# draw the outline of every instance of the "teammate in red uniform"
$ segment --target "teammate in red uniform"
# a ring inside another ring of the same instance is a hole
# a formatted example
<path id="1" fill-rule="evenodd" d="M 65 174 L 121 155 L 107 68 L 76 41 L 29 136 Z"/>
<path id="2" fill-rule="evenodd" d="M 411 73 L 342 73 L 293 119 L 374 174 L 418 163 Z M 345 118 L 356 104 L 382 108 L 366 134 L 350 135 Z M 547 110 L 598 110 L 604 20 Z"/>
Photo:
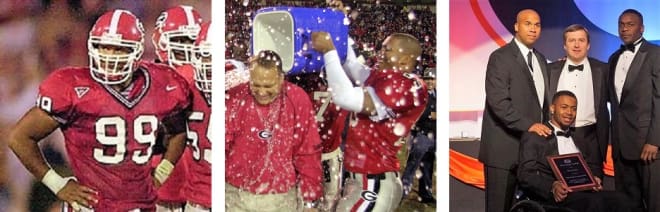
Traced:
<path id="1" fill-rule="evenodd" d="M 193 55 L 194 43 L 197 38 L 202 20 L 201 16 L 193 7 L 189 6 L 180 5 L 168 9 L 162 12 L 157 20 L 152 39 L 153 44 L 160 62 L 168 65 L 179 72 L 192 72 L 192 68 L 191 64 Z M 182 161 L 176 165 L 168 181 L 158 189 L 157 212 L 181 212 L 186 202 L 182 189 L 186 181 L 186 174 L 188 171 L 188 166 L 187 161 Z M 162 157 L 161 152 L 156 152 L 151 160 L 151 164 L 155 167 L 160 161 Z M 182 157 L 187 158 L 191 157 L 191 150 L 186 148 Z"/>
<path id="2" fill-rule="evenodd" d="M 188 69 L 186 65 L 177 70 L 189 83 L 193 94 L 192 107 L 192 113 L 188 116 L 187 125 L 187 131 L 188 145 L 192 151 L 190 155 L 180 159 L 188 165 L 188 170 L 182 192 L 187 202 L 184 211 L 194 211 L 198 212 L 211 211 L 211 161 L 212 157 L 211 146 L 211 134 L 208 130 L 211 113 L 211 39 L 207 36 L 211 23 L 209 22 L 202 24 L 200 32 L 195 43 L 195 48 L 193 55 L 192 62 L 194 69 Z"/>
<path id="3" fill-rule="evenodd" d="M 323 194 L 321 180 L 321 153 L 320 140 L 311 102 L 305 92 L 299 87 L 285 81 L 280 57 L 274 51 L 261 51 L 250 60 L 250 82 L 235 87 L 227 92 L 226 107 L 226 132 L 225 136 L 226 156 L 226 200 L 225 211 L 300 211 L 304 205 L 297 198 L 302 197 L 306 209 L 311 209 Z"/>
<path id="4" fill-rule="evenodd" d="M 417 39 L 410 35 L 397 33 L 390 36 L 383 42 L 379 60 L 374 70 L 357 72 L 349 69 L 349 73 L 370 73 L 362 76 L 351 75 L 361 85 L 355 88 L 343 69 L 329 34 L 324 32 L 314 32 L 312 36 L 312 45 L 314 49 L 324 54 L 328 84 L 332 89 L 333 102 L 344 109 L 353 112 L 347 134 L 344 161 L 344 165 L 350 176 L 344 187 L 344 194 L 337 207 L 338 211 L 392 211 L 397 208 L 402 196 L 402 185 L 398 177 L 399 163 L 396 154 L 404 142 L 414 124 L 421 115 L 426 104 L 427 96 L 425 85 L 422 80 L 411 72 L 416 68 L 417 58 L 421 53 L 421 48 Z"/>
<path id="5" fill-rule="evenodd" d="M 143 52 L 144 30 L 140 21 L 127 10 L 113 10 L 101 15 L 92 28 L 88 41 L 89 68 L 65 68 L 55 71 L 41 83 L 37 103 L 16 125 L 10 136 L 10 146 L 29 171 L 59 197 L 75 210 L 92 208 L 105 211 L 155 210 L 156 187 L 166 180 L 185 147 L 185 129 L 177 124 L 183 120 L 190 101 L 190 92 L 184 79 L 164 66 L 140 61 Z M 64 178 L 51 169 L 40 153 L 37 142 L 58 128 L 63 131 L 67 153 L 75 179 Z M 148 164 L 158 132 L 164 130 L 171 134 L 167 152 L 152 176 L 152 169 Z"/>
<path id="6" fill-rule="evenodd" d="M 194 44 L 200 30 L 200 26 L 202 19 L 198 11 L 190 6 L 180 5 L 168 9 L 162 12 L 156 22 L 156 26 L 152 38 L 152 42 L 156 50 L 159 61 L 167 64 L 172 67 L 176 67 L 187 64 L 191 64 L 193 53 Z"/>
<path id="7" fill-rule="evenodd" d="M 335 211 L 335 205 L 341 196 L 342 174 L 342 164 L 343 153 L 339 147 L 342 141 L 342 136 L 348 112 L 335 105 L 331 100 L 331 96 L 326 82 L 323 77 L 319 77 L 322 72 L 317 73 L 310 73 L 299 75 L 289 76 L 287 80 L 301 87 L 306 92 L 313 104 L 314 109 L 316 113 L 315 118 L 319 127 L 318 131 L 320 135 L 322 148 L 322 158 L 323 178 L 324 194 L 320 206 L 321 211 Z"/>

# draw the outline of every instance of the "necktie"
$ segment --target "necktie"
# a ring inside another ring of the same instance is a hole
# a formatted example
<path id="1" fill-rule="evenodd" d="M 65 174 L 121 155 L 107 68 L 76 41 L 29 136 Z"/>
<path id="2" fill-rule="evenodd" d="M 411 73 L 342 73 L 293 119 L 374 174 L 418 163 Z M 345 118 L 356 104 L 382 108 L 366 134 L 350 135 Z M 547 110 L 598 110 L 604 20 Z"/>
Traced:
<path id="1" fill-rule="evenodd" d="M 527 62 L 529 67 L 532 72 L 533 72 L 532 59 L 532 51 L 530 50 L 527 55 Z"/>
<path id="2" fill-rule="evenodd" d="M 571 131 L 569 130 L 565 131 L 557 131 L 556 134 L 558 136 L 563 136 L 567 138 L 569 138 L 571 135 Z"/>
<path id="3" fill-rule="evenodd" d="M 583 71 L 584 66 L 582 63 L 581 65 L 577 65 L 577 66 L 570 65 L 568 66 L 568 70 L 571 72 L 577 69 L 577 70 L 582 71 Z"/>

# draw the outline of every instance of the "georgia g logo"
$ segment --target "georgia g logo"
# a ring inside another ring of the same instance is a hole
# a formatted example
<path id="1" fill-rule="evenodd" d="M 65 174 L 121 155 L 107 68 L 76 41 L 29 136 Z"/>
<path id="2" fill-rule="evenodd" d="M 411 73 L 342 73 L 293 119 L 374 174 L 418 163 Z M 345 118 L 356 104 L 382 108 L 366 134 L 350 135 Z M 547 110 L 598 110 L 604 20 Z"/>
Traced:
<path id="1" fill-rule="evenodd" d="M 263 140 L 267 140 L 271 138 L 272 137 L 272 133 L 270 131 L 264 130 L 262 130 L 258 132 L 258 137 Z"/>
<path id="2" fill-rule="evenodd" d="M 378 196 L 377 195 L 375 192 L 371 191 L 362 191 L 361 196 L 361 198 L 365 200 L 370 202 L 374 202 L 376 201 Z"/>

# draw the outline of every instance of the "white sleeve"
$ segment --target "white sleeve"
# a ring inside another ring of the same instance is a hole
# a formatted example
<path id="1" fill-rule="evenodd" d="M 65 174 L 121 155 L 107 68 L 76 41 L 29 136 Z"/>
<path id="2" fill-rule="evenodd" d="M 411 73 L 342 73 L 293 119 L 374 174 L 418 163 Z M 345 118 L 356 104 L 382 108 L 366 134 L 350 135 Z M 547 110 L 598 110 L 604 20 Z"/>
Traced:
<path id="1" fill-rule="evenodd" d="M 351 81 L 345 73 L 340 63 L 340 59 L 336 50 L 332 50 L 324 54 L 324 61 L 328 84 L 332 93 L 332 99 L 334 103 L 344 109 L 355 112 L 361 112 L 364 99 L 363 91 L 361 87 L 354 87 Z"/>
<path id="2" fill-rule="evenodd" d="M 362 64 L 357 60 L 356 55 L 351 46 L 352 46 L 354 42 L 350 37 L 348 40 L 347 55 L 346 60 L 342 66 L 346 72 L 349 78 L 353 80 L 357 85 L 361 85 L 367 78 L 369 76 L 370 70 L 368 67 Z"/>

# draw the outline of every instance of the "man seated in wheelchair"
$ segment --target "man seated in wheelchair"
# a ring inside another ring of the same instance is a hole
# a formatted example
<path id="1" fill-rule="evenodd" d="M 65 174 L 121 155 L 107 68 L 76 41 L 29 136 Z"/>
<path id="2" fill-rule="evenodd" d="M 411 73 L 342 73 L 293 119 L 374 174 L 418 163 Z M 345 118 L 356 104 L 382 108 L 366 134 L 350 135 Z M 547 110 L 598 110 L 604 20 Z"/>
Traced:
<path id="1" fill-rule="evenodd" d="M 572 125 L 575 120 L 578 102 L 575 94 L 569 91 L 559 91 L 553 96 L 550 108 L 550 120 L 546 124 L 554 132 L 545 138 L 534 133 L 526 132 L 521 139 L 518 173 L 517 174 L 520 187 L 530 198 L 545 205 L 557 206 L 585 212 L 592 211 L 602 212 L 609 211 L 617 212 L 630 211 L 629 202 L 623 194 L 612 191 L 603 191 L 602 182 L 603 173 L 601 160 L 597 156 L 598 147 L 596 143 L 575 142 L 571 135 Z M 553 171 L 546 157 L 563 155 L 573 153 L 580 153 L 588 165 L 589 169 L 593 175 L 594 186 L 590 186 L 585 189 L 570 188 L 553 174 Z"/>

